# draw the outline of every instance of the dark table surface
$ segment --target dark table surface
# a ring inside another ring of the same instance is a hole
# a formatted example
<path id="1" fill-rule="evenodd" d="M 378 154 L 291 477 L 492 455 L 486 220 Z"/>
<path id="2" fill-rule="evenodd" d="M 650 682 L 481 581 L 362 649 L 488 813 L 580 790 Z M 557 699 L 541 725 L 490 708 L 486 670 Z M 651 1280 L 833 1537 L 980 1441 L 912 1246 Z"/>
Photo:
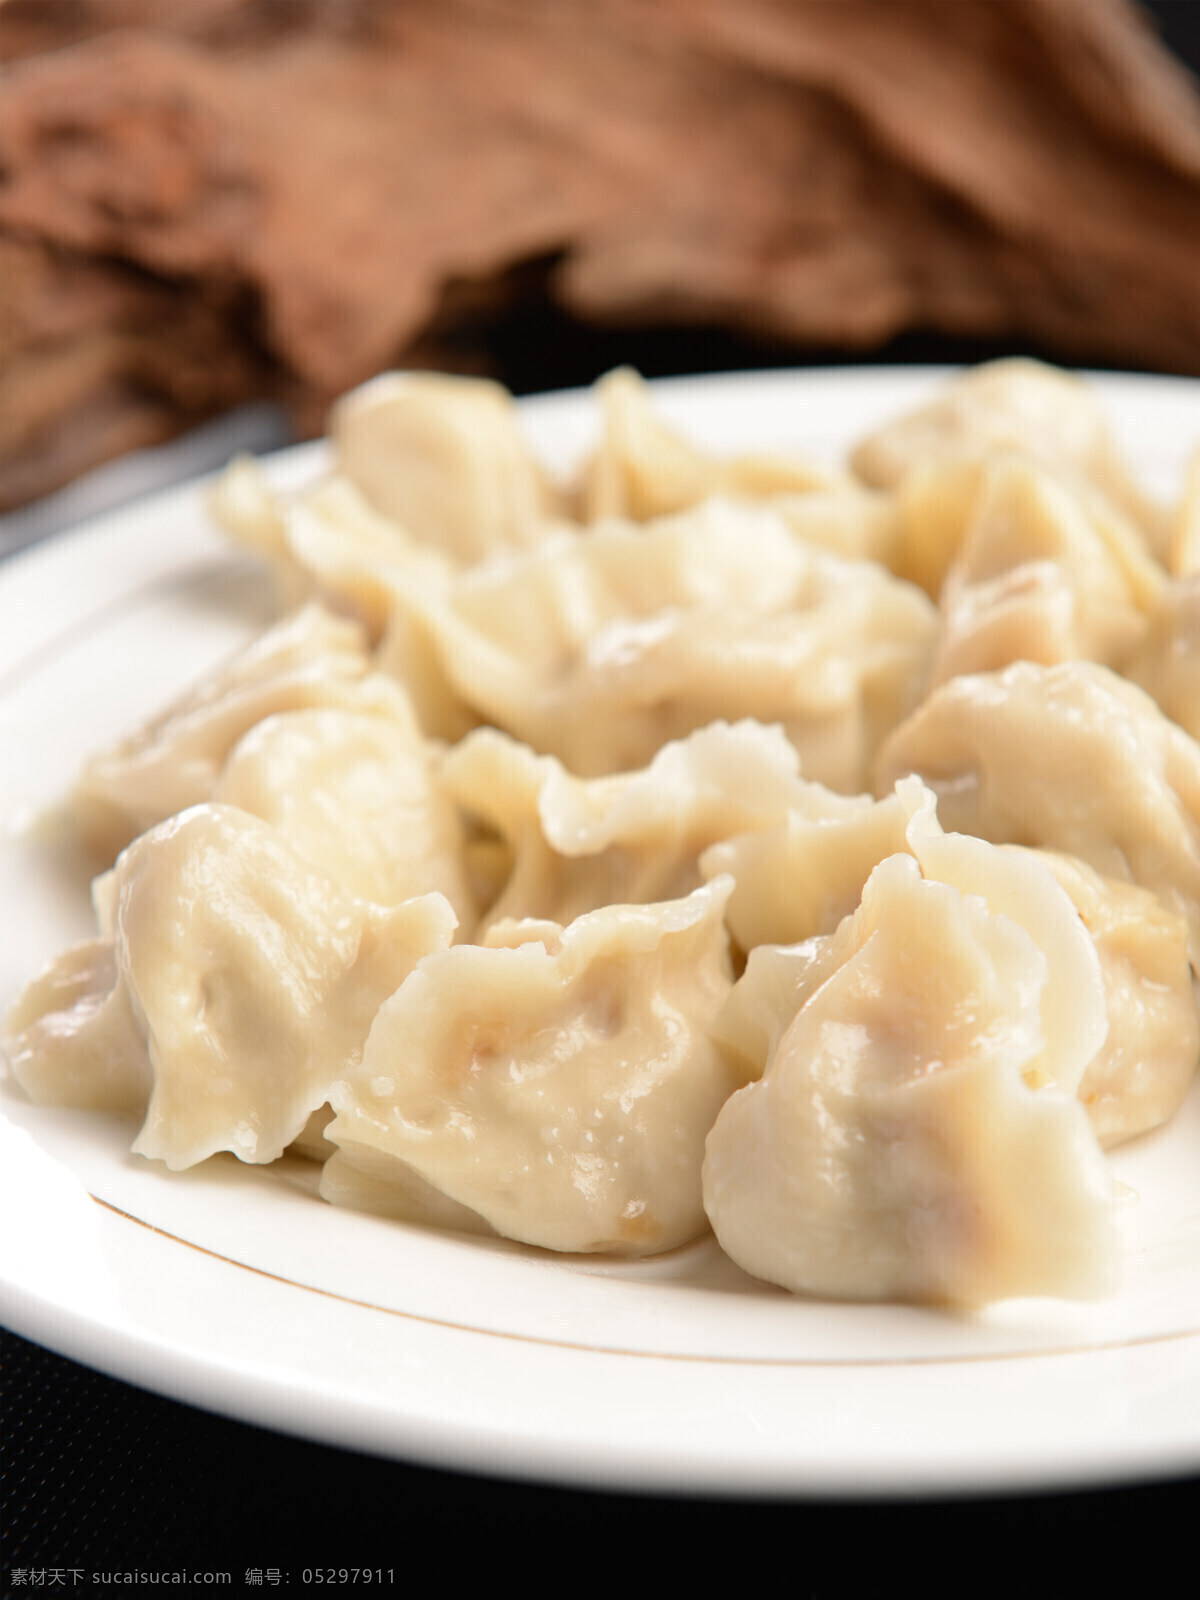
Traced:
<path id="1" fill-rule="evenodd" d="M 383 1587 L 424 1581 L 426 1553 L 433 1555 L 441 1579 L 483 1571 L 556 1585 L 593 1572 L 601 1584 L 683 1571 L 682 1563 L 715 1547 L 733 1554 L 737 1585 L 784 1580 L 805 1595 L 863 1593 L 913 1577 L 942 1591 L 965 1575 L 960 1552 L 969 1548 L 978 1577 L 1018 1581 L 1040 1593 L 1053 1572 L 1097 1571 L 1117 1547 L 1151 1556 L 1148 1572 L 1168 1573 L 1171 1554 L 1183 1549 L 1200 1503 L 1200 1477 L 1069 1493 L 890 1502 L 703 1500 L 576 1490 L 472 1477 L 364 1456 L 257 1429 L 131 1387 L 0 1329 L 4 1454 L 0 1493 L 0 1594 L 36 1587 L 101 1588 L 107 1575 L 226 1571 L 232 1588 L 302 1586 L 304 1570 L 359 1567 L 383 1571 Z M 521 390 L 588 381 L 609 365 L 628 359 L 648 373 L 762 365 L 763 355 L 724 338 L 673 333 L 524 357 L 524 368 L 510 375 Z M 1195 0 L 1160 0 L 1152 5 L 1174 50 L 1200 70 L 1200 7 Z M 960 361 L 1009 352 L 909 337 L 883 354 L 887 361 Z M 786 1557 L 787 1566 L 763 1570 L 763 1556 Z"/>

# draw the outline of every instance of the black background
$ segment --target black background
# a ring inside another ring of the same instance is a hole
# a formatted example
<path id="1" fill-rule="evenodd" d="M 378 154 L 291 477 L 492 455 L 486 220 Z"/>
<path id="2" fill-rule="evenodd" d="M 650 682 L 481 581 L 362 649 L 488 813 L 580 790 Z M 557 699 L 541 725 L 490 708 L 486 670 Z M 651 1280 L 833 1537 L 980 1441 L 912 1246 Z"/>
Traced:
<path id="1" fill-rule="evenodd" d="M 1067 1494 L 891 1502 L 747 1502 L 585 1492 L 476 1478 L 365 1457 L 262 1431 L 127 1386 L 0 1330 L 4 1412 L 0 1592 L 12 1592 L 12 1568 L 76 1569 L 86 1574 L 137 1569 L 230 1569 L 240 1590 L 246 1569 L 290 1571 L 294 1588 L 305 1566 L 368 1566 L 394 1569 L 397 1587 L 465 1581 L 547 1586 L 628 1585 L 686 1577 L 698 1558 L 711 1567 L 713 1582 L 741 1587 L 781 1584 L 803 1596 L 900 1590 L 910 1582 L 937 1592 L 1004 1581 L 1047 1593 L 1058 1574 L 1102 1571 L 1120 1550 L 1142 1562 L 1142 1581 L 1160 1587 L 1187 1541 L 1184 1572 L 1195 1573 L 1193 1522 L 1200 1507 L 1200 1476 L 1151 1485 Z M 585 381 L 619 361 L 633 361 L 648 375 L 772 364 L 774 357 L 725 335 L 674 331 L 663 334 L 596 338 L 511 352 L 513 386 L 526 391 Z M 1200 0 L 1160 0 L 1150 8 L 1176 53 L 1200 73 Z M 1008 352 L 909 335 L 869 361 L 973 360 Z M 847 357 L 822 351 L 821 363 Z"/>

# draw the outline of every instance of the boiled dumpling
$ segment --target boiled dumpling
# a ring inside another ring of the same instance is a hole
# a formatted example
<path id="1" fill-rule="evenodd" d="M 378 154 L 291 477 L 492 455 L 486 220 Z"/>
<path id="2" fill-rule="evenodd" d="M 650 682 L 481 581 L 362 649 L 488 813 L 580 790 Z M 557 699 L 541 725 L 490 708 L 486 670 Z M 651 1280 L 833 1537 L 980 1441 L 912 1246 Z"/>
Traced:
<path id="1" fill-rule="evenodd" d="M 926 877 L 983 899 L 993 913 L 1001 913 L 1027 931 L 1041 951 L 1048 978 L 1041 1000 L 1042 1050 L 1028 1059 L 1023 1070 L 1031 1084 L 1051 1082 L 1073 1091 L 1107 1035 L 1100 960 L 1070 897 L 1031 851 L 1001 850 L 975 837 L 945 834 L 938 819 L 936 795 L 915 777 L 897 782 L 894 795 L 879 803 L 857 829 L 830 828 L 826 848 L 813 856 L 831 857 L 838 842 L 850 837 L 849 862 L 860 871 L 867 839 L 881 846 L 895 836 L 899 814 L 899 848 L 912 854 Z M 820 858 L 814 865 L 821 882 L 825 873 L 849 872 L 848 867 L 828 866 Z M 816 897 L 800 885 L 801 898 L 811 903 Z M 737 1003 L 730 1003 L 729 1015 L 737 1015 Z M 867 879 L 875 862 L 862 871 Z M 808 941 L 814 950 L 821 941 Z"/>
<path id="2" fill-rule="evenodd" d="M 1081 1057 L 1105 1029 L 1102 991 L 1086 981 L 1075 995 L 1081 1043 L 1056 1029 L 1066 1059 L 1046 1047 L 1047 950 L 985 896 L 924 873 L 913 856 L 897 855 L 882 862 L 867 882 L 861 906 L 834 934 L 791 947 L 763 946 L 755 951 L 717 1027 L 742 1059 L 764 1057 L 764 1077 L 730 1098 L 708 1139 L 704 1171 L 705 1205 L 721 1245 L 746 1271 L 797 1292 L 852 1299 L 894 1299 L 975 1304 L 1017 1294 L 1093 1295 L 1109 1287 L 1115 1248 L 1110 1183 L 1085 1111 L 1073 1095 Z M 978 864 L 964 859 L 958 839 L 943 836 L 951 870 L 973 880 Z M 989 893 L 1004 881 L 1006 867 L 1000 859 L 984 869 Z M 1074 957 L 1088 967 L 1087 938 L 1076 921 Z M 1048 902 L 1061 892 L 1041 868 Z M 1018 901 L 1028 884 L 1011 886 Z"/>
<path id="3" fill-rule="evenodd" d="M 1164 716 L 1147 694 L 1099 665 L 1081 662 L 1045 667 L 1019 662 L 1001 672 L 959 677 L 939 687 L 883 747 L 876 771 L 880 792 L 887 792 L 898 778 L 916 772 L 939 796 L 939 812 L 945 826 L 992 840 L 1043 847 L 1080 858 L 1104 876 L 1143 884 L 1189 920 L 1192 964 L 1200 963 L 1200 746 Z"/>
<path id="4" fill-rule="evenodd" d="M 602 417 L 602 439 L 584 471 L 580 496 L 583 519 L 590 522 L 615 517 L 644 521 L 690 508 L 715 494 L 756 498 L 837 489 L 846 482 L 843 474 L 779 454 L 746 455 L 725 459 L 710 456 L 675 432 L 658 416 L 647 385 L 633 369 L 621 368 L 609 373 L 594 386 Z"/>
<path id="5" fill-rule="evenodd" d="M 947 621 L 934 668 L 934 683 L 962 673 L 996 670 L 1022 658 L 1047 663 L 1086 657 L 1118 667 L 1139 643 L 1146 630 L 1146 612 L 1163 582 L 1163 575 L 1136 546 L 1120 540 L 1119 524 L 1095 507 L 1090 515 L 1084 503 L 1043 469 L 1017 458 L 1006 458 L 989 467 L 960 550 L 948 574 L 939 600 Z"/>
<path id="6" fill-rule="evenodd" d="M 1035 853 L 1069 895 L 1098 952 L 1104 985 L 1108 1030 L 1104 1043 L 1088 1066 L 1077 1091 L 1103 1147 L 1108 1147 L 1165 1123 L 1178 1109 L 1191 1083 L 1200 1053 L 1200 1018 L 1188 957 L 1187 922 L 1149 891 L 1132 884 L 1103 878 L 1080 861 L 1048 851 Z"/>
<path id="7" fill-rule="evenodd" d="M 433 894 L 389 909 L 354 900 L 295 855 L 273 829 L 232 807 L 198 807 L 141 838 L 122 858 L 118 871 L 117 945 L 121 975 L 144 1027 L 155 1084 L 134 1150 L 181 1168 L 223 1148 L 252 1163 L 275 1160 L 329 1096 L 331 1082 L 360 1052 L 377 1008 L 426 952 L 447 945 L 455 920 L 445 897 Z"/>
<path id="8" fill-rule="evenodd" d="M 557 507 L 556 495 L 522 438 L 511 396 L 500 386 L 490 381 L 422 372 L 385 374 L 338 401 L 331 414 L 330 431 L 338 469 L 354 482 L 373 506 L 418 538 L 467 565 L 506 550 L 526 547 L 541 538 L 546 517 Z"/>
<path id="9" fill-rule="evenodd" d="M 1030 359 L 1007 359 L 981 365 L 961 374 L 926 404 L 884 426 L 860 442 L 851 457 L 854 470 L 871 486 L 898 488 L 926 471 L 949 472 L 941 487 L 952 499 L 970 489 L 973 468 L 999 454 L 1015 454 L 1031 459 L 1102 495 L 1111 505 L 1135 523 L 1161 557 L 1167 524 L 1163 511 L 1143 494 L 1117 455 L 1102 405 L 1083 379 Z"/>
<path id="10" fill-rule="evenodd" d="M 85 764 L 72 799 L 79 830 L 91 847 L 109 859 L 145 829 L 210 797 L 230 749 L 250 728 L 272 713 L 309 706 L 342 706 L 385 716 L 416 731 L 415 718 L 405 694 L 392 679 L 372 671 L 361 627 L 311 603 L 269 630 L 245 650 L 197 684 L 168 709 Z"/>
<path id="11" fill-rule="evenodd" d="M 704 1138 L 724 1100 L 744 1080 L 708 1036 L 710 1024 L 731 985 L 722 914 L 729 884 L 718 882 L 683 899 L 644 907 L 611 905 L 566 926 L 509 924 L 492 932 L 487 946 L 458 945 L 423 961 L 379 1012 L 361 1060 L 334 1089 L 333 1142 L 373 1148 L 408 1164 L 428 1183 L 508 1237 L 556 1250 L 643 1255 L 673 1248 L 706 1229 L 699 1179 Z"/>
<path id="12" fill-rule="evenodd" d="M 1200 567 L 1195 575 L 1166 584 L 1152 613 L 1146 640 L 1126 669 L 1130 678 L 1148 692 L 1164 713 L 1194 738 L 1200 741 Z"/>
<path id="13" fill-rule="evenodd" d="M 101 937 L 67 948 L 30 982 L 6 1015 L 3 1033 L 3 1050 L 23 1091 L 37 1103 L 143 1115 L 154 1079 L 144 1037 L 119 972 L 112 939 Z"/>
<path id="14" fill-rule="evenodd" d="M 467 882 L 463 834 L 458 815 L 437 774 L 437 751 L 403 720 L 327 707 L 275 714 L 253 727 L 230 753 L 213 793 L 213 801 L 238 807 L 270 822 L 300 856 L 330 875 L 353 896 L 388 906 L 433 890 L 444 892 L 464 925 L 472 925 L 477 914 Z"/>
<path id="15" fill-rule="evenodd" d="M 434 893 L 389 909 L 357 900 L 300 858 L 272 827 L 234 807 L 203 804 L 153 829 L 122 854 L 107 886 L 101 925 L 111 922 L 112 956 L 101 961 L 91 945 L 59 959 L 57 981 L 42 977 L 8 1022 L 18 1036 L 9 1047 L 21 1084 L 34 1100 L 64 1101 L 77 1081 L 85 1104 L 98 1103 L 88 1077 L 117 1081 L 108 1059 L 117 1047 L 123 1055 L 120 1109 L 133 1109 L 135 1083 L 150 1087 L 146 1118 L 133 1149 L 178 1170 L 225 1149 L 254 1164 L 276 1160 L 328 1098 L 331 1083 L 359 1053 L 378 1007 L 425 953 L 447 946 L 456 919 L 445 897 Z M 101 1104 L 118 1105 L 118 1097 L 105 1088 Z"/>

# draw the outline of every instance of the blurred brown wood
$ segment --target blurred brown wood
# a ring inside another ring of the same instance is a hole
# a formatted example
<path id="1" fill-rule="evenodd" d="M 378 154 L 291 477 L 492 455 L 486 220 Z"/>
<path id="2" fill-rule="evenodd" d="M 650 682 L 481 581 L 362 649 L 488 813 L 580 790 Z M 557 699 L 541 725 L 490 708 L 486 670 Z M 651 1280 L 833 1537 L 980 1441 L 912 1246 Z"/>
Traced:
<path id="1" fill-rule="evenodd" d="M 742 329 L 792 347 L 870 347 L 909 327 L 1030 340 L 1070 360 L 1200 373 L 1200 96 L 1129 0 L 384 0 L 7 0 L 0 8 L 0 52 L 8 61 L 0 120 L 0 263 L 7 285 L 0 314 L 0 505 L 49 490 L 112 450 L 167 434 L 242 397 L 285 394 L 310 422 L 333 395 L 388 364 L 488 365 L 488 336 L 512 305 L 542 293 L 571 317 L 598 324 L 684 323 Z"/>

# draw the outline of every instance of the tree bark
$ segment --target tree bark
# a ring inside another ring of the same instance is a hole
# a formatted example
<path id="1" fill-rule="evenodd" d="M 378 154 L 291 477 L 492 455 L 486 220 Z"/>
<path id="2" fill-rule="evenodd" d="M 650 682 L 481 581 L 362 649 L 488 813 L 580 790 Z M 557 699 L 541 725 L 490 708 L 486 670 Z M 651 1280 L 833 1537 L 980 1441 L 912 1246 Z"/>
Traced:
<path id="1" fill-rule="evenodd" d="M 514 309 L 539 301 L 581 324 L 633 327 L 672 324 L 732 329 L 787 348 L 874 348 L 906 328 L 1029 342 L 1068 361 L 1200 373 L 1200 94 L 1128 0 L 367 0 L 320 6 L 305 0 L 8 0 L 0 9 L 0 50 L 9 60 L 0 119 L 0 267 L 12 285 L 0 315 L 0 467 L 5 505 L 48 490 L 111 451 L 167 434 L 240 398 L 284 395 L 309 423 L 334 395 L 390 364 L 495 367 L 496 334 Z"/>

